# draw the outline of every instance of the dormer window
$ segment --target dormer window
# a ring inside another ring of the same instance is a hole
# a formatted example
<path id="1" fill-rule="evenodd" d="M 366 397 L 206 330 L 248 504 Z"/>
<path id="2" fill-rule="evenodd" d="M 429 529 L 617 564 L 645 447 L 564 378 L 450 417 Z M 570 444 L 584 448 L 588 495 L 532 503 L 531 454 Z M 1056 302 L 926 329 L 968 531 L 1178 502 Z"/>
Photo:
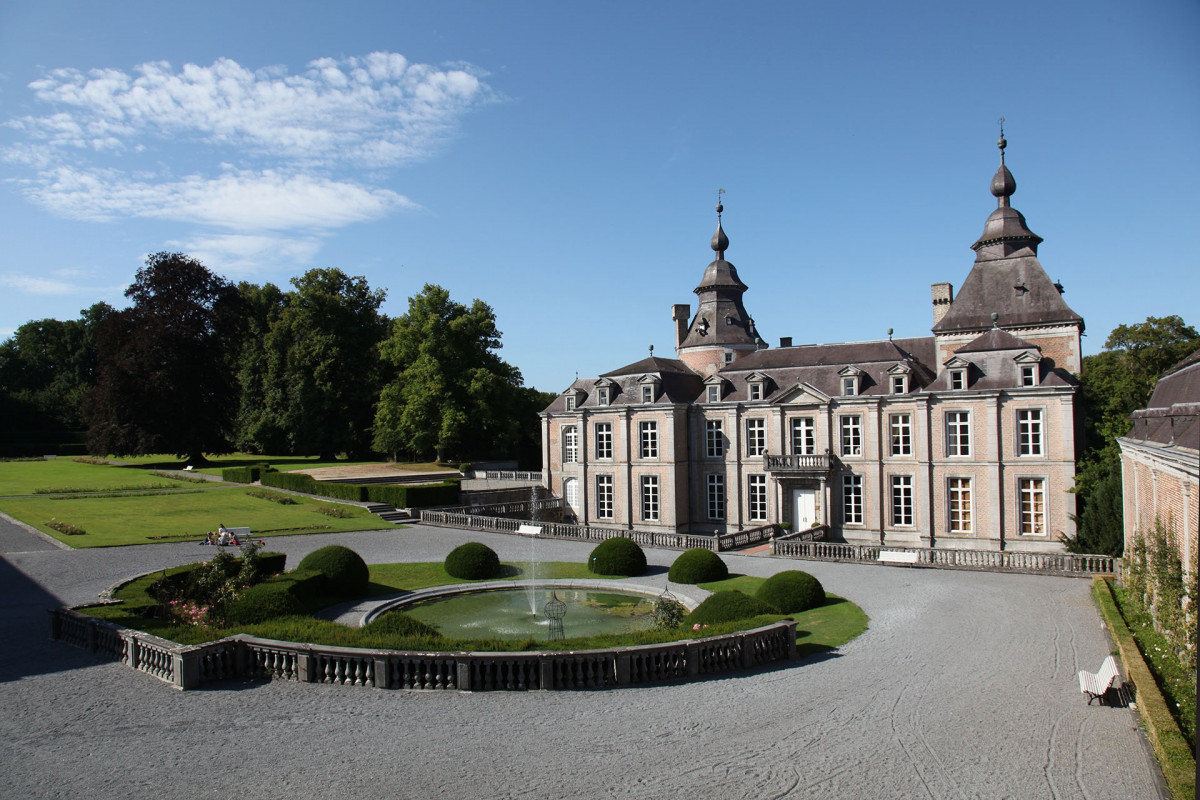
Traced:
<path id="1" fill-rule="evenodd" d="M 597 388 L 597 405 L 608 405 L 610 402 L 610 389 L 606 386 L 602 386 Z"/>
<path id="2" fill-rule="evenodd" d="M 962 390 L 966 388 L 966 369 L 952 369 L 949 374 L 949 384 L 951 390 Z"/>
<path id="3" fill-rule="evenodd" d="M 707 386 L 707 402 L 712 403 L 720 402 L 721 396 L 720 386 L 715 384 Z"/>
<path id="4" fill-rule="evenodd" d="M 767 393 L 766 385 L 768 378 L 764 373 L 759 372 L 755 372 L 747 377 L 747 397 L 749 401 L 760 401 L 764 399 Z"/>
<path id="5" fill-rule="evenodd" d="M 763 388 L 761 383 L 752 383 L 748 385 L 749 387 L 749 400 L 753 401 L 757 401 L 762 399 Z"/>
<path id="6" fill-rule="evenodd" d="M 576 406 L 576 398 L 574 394 L 568 394 L 565 398 L 566 410 L 571 411 L 575 410 Z"/>
<path id="7" fill-rule="evenodd" d="M 724 351 L 724 363 L 729 364 L 733 362 L 734 356 L 733 351 Z"/>
<path id="8" fill-rule="evenodd" d="M 1028 387 L 1037 385 L 1037 365 L 1023 365 L 1021 368 L 1021 386 Z"/>
<path id="9" fill-rule="evenodd" d="M 858 381 L 856 377 L 844 377 L 842 380 L 842 394 L 845 396 L 854 396 L 858 394 Z"/>
<path id="10" fill-rule="evenodd" d="M 904 394 L 908 392 L 908 375 L 893 375 L 891 379 L 891 390 L 893 394 Z"/>
<path id="11" fill-rule="evenodd" d="M 654 387 L 651 385 L 644 385 L 642 388 L 642 403 L 649 404 L 654 402 Z"/>
<path id="12" fill-rule="evenodd" d="M 858 396 L 861 392 L 863 371 L 855 366 L 848 366 L 838 371 L 841 378 L 841 394 L 844 396 Z"/>

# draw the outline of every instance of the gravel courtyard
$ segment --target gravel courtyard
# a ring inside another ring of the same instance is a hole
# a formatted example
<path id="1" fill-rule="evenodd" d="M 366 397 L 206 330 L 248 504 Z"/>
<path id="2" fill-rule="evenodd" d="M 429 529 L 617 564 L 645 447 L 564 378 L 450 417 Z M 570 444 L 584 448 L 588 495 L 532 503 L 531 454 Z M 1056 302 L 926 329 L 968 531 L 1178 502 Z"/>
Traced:
<path id="1" fill-rule="evenodd" d="M 1158 798 L 1158 777 L 1133 711 L 1087 704 L 1074 677 L 1079 669 L 1095 670 L 1110 650 L 1086 580 L 777 560 L 766 557 L 725 556 L 733 572 L 761 575 L 798 567 L 814 573 L 829 590 L 854 600 L 870 615 L 870 630 L 832 656 L 780 669 L 695 684 L 589 693 L 499 693 L 413 692 L 285 683 L 230 683 L 187 693 L 47 638 L 46 607 L 92 601 L 103 588 L 138 573 L 207 557 L 211 551 L 189 543 L 67 551 L 0 519 L 0 630 L 7 645 L 0 654 L 0 797 L 256 798 L 368 796 L 378 798 L 1056 798 Z M 271 539 L 269 547 L 289 553 L 289 563 L 334 540 L 354 548 L 369 562 L 438 560 L 464 540 L 484 541 L 506 560 L 528 560 L 531 543 L 522 538 L 415 526 L 402 530 Z M 542 540 L 537 554 L 545 560 L 584 560 L 590 546 Z M 668 566 L 676 552 L 647 551 L 652 564 Z"/>

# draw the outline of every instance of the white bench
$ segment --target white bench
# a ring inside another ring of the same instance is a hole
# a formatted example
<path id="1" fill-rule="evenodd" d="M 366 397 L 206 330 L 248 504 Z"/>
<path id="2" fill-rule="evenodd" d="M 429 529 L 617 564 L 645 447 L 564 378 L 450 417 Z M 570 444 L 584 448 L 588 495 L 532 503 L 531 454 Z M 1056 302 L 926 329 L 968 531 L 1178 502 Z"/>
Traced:
<path id="1" fill-rule="evenodd" d="M 226 529 L 240 545 L 250 541 L 251 532 L 249 527 L 231 527 Z"/>
<path id="2" fill-rule="evenodd" d="M 542 531 L 542 526 L 531 525 L 527 524 L 521 524 L 516 532 L 521 535 L 529 535 L 533 536 L 540 535 Z"/>
<path id="3" fill-rule="evenodd" d="M 1105 658 L 1099 671 L 1094 674 L 1083 670 L 1079 671 L 1078 676 L 1081 693 L 1089 695 L 1088 705 L 1097 698 L 1104 704 L 1104 697 L 1108 691 L 1123 684 L 1114 656 L 1110 655 Z"/>
<path id="4" fill-rule="evenodd" d="M 907 564 L 917 564 L 919 557 L 919 553 L 914 551 L 893 551 L 881 550 L 878 556 L 878 560 L 884 563 Z"/>

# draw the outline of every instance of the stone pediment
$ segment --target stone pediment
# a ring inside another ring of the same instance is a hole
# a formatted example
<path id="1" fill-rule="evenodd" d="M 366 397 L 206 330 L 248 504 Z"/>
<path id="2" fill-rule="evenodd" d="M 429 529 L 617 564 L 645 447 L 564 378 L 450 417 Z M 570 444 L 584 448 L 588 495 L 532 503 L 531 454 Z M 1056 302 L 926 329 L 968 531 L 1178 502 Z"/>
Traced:
<path id="1" fill-rule="evenodd" d="M 778 397 L 772 402 L 776 405 L 826 405 L 830 403 L 831 397 L 808 383 L 801 382 L 793 385 L 780 393 Z"/>

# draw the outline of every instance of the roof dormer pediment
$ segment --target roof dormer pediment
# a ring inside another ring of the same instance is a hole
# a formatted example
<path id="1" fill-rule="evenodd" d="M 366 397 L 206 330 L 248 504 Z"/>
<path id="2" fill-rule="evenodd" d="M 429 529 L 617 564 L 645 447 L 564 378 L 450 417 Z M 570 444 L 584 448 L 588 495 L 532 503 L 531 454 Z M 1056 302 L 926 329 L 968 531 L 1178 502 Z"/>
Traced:
<path id="1" fill-rule="evenodd" d="M 778 397 L 772 402 L 776 405 L 828 405 L 833 398 L 806 382 L 801 382 L 793 385 L 780 393 Z"/>
<path id="2" fill-rule="evenodd" d="M 1042 359 L 1040 352 L 1034 351 L 1024 351 L 1014 357 L 1014 361 L 1024 364 L 1030 364 L 1039 363 Z"/>
<path id="3" fill-rule="evenodd" d="M 848 365 L 839 370 L 838 374 L 843 377 L 860 377 L 866 373 L 860 368 L 854 365 Z"/>
<path id="4" fill-rule="evenodd" d="M 943 366 L 950 368 L 969 368 L 973 363 L 959 356 L 955 355 L 943 363 Z"/>
<path id="5" fill-rule="evenodd" d="M 913 373 L 913 369 L 909 364 L 903 363 L 897 363 L 888 369 L 887 373 L 891 375 L 909 375 Z"/>

